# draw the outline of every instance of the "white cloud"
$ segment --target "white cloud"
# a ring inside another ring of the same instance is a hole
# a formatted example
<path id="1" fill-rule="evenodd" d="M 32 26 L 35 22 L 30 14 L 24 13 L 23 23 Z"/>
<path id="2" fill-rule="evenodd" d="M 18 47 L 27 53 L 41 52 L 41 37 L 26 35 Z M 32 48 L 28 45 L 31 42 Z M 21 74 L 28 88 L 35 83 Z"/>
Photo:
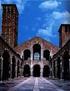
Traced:
<path id="1" fill-rule="evenodd" d="M 56 35 L 55 34 L 53 34 L 53 24 L 54 24 L 54 21 L 48 27 L 46 26 L 46 28 L 42 28 L 38 30 L 38 32 L 37 35 L 43 35 L 43 36 L 47 36 L 52 38 L 52 37 L 56 37 Z M 53 36 L 54 35 L 54 36 Z"/>
<path id="2" fill-rule="evenodd" d="M 64 24 L 70 24 L 70 12 L 66 11 L 62 12 L 54 11 L 52 14 L 52 18 L 59 21 Z"/>
<path id="3" fill-rule="evenodd" d="M 39 6 L 39 8 L 44 9 L 53 9 L 58 7 L 58 6 L 62 3 L 55 0 L 53 1 L 46 1 L 42 2 Z"/>
<path id="4" fill-rule="evenodd" d="M 55 19 L 68 18 L 70 18 L 70 12 L 67 11 L 63 12 L 54 11 L 52 14 L 52 17 Z"/>
<path id="5" fill-rule="evenodd" d="M 23 13 L 22 12 L 24 9 L 24 7 L 26 3 L 28 0 L 2 0 L 4 1 L 0 1 L 1 2 L 0 5 L 1 7 L 1 3 L 12 4 L 14 3 L 14 5 L 15 3 L 18 9 L 19 13 Z"/>

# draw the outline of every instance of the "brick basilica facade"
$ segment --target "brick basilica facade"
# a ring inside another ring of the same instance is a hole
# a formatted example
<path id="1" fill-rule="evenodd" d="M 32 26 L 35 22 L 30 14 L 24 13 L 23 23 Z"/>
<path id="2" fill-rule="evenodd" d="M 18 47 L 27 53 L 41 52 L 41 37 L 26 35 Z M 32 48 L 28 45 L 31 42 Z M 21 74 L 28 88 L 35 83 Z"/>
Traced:
<path id="1" fill-rule="evenodd" d="M 14 79 L 16 76 L 16 78 L 22 76 L 27 77 L 31 76 L 38 77 L 42 76 L 44 77 L 48 77 L 62 79 L 69 80 L 70 78 L 70 24 L 61 24 L 59 31 L 59 47 L 56 46 L 46 40 L 43 39 L 39 37 L 35 37 L 27 41 L 21 45 L 19 45 L 17 44 L 18 32 L 18 18 L 19 14 L 17 8 L 15 4 L 2 4 L 3 11 L 2 14 L 2 32 L 0 36 L 0 79 L 1 81 L 4 80 Z"/>

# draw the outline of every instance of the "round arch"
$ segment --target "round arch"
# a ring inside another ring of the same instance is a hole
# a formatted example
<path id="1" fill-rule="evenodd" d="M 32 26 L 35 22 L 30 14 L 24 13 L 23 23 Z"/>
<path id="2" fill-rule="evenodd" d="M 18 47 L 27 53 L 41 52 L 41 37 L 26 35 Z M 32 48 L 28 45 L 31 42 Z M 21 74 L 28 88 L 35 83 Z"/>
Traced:
<path id="1" fill-rule="evenodd" d="M 31 57 L 31 53 L 29 49 L 25 49 L 27 50 L 24 50 L 24 60 L 29 60 L 27 59 Z"/>
<path id="2" fill-rule="evenodd" d="M 40 77 L 40 65 L 37 64 L 33 66 L 33 76 L 36 77 Z"/>
<path id="3" fill-rule="evenodd" d="M 46 49 L 46 50 L 43 51 L 43 57 L 47 59 L 45 60 L 49 60 L 50 56 L 50 51 Z"/>
<path id="4" fill-rule="evenodd" d="M 33 47 L 33 60 L 41 60 L 41 48 L 40 44 L 35 44 Z"/>
<path id="5" fill-rule="evenodd" d="M 70 79 L 69 74 L 69 52 L 70 51 L 66 50 L 63 55 L 63 71 L 64 69 L 63 74 L 63 79 L 67 80 Z"/>
<path id="6" fill-rule="evenodd" d="M 48 65 L 45 65 L 43 69 L 43 77 L 49 77 L 50 71 L 50 69 Z"/>
<path id="7" fill-rule="evenodd" d="M 9 72 L 10 68 L 10 55 L 8 51 L 9 50 L 4 50 L 3 57 L 3 77 L 2 75 L 3 79 L 2 77 L 3 80 L 8 80 L 8 79 L 10 76 Z"/>
<path id="8" fill-rule="evenodd" d="M 27 63 L 25 66 L 24 64 L 23 73 L 24 78 L 25 77 L 29 77 L 31 75 L 30 71 L 30 67 Z"/>
<path id="9" fill-rule="evenodd" d="M 14 55 L 12 58 L 12 78 L 16 77 L 15 76 L 16 66 L 16 60 Z"/>
<path id="10" fill-rule="evenodd" d="M 17 64 L 17 78 L 20 74 L 20 61 L 18 59 Z"/>

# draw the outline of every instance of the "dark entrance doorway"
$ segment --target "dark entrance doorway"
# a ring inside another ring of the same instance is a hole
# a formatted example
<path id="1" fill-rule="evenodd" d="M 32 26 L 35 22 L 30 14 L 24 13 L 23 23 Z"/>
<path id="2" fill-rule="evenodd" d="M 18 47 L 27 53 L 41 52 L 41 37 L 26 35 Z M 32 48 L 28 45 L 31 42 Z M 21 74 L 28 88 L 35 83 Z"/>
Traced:
<path id="1" fill-rule="evenodd" d="M 10 55 L 8 51 L 9 50 L 4 50 L 3 57 L 3 71 L 2 80 L 8 80 L 9 76 L 10 78 L 10 72 L 9 74 L 10 68 Z"/>
<path id="2" fill-rule="evenodd" d="M 16 60 L 14 55 L 12 58 L 12 78 L 15 78 L 16 66 Z"/>
<path id="3" fill-rule="evenodd" d="M 69 56 L 70 58 L 69 53 L 67 49 L 64 53 L 63 58 L 63 71 L 64 69 L 63 74 L 63 79 L 65 80 L 69 80 L 70 79 L 69 72 Z"/>
<path id="4" fill-rule="evenodd" d="M 33 68 L 33 76 L 36 77 L 40 77 L 40 65 L 35 65 Z"/>
<path id="5" fill-rule="evenodd" d="M 29 65 L 25 65 L 24 68 L 24 69 L 23 73 L 24 77 L 29 77 L 30 75 L 30 66 Z"/>
<path id="6" fill-rule="evenodd" d="M 50 71 L 50 69 L 48 65 L 45 65 L 43 69 L 43 77 L 49 77 Z"/>

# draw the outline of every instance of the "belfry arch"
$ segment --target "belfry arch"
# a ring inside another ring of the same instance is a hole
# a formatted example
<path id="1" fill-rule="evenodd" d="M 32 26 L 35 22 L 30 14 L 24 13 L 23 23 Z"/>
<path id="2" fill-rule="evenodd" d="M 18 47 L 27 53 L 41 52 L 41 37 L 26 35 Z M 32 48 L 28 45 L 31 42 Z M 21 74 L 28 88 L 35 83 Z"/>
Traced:
<path id="1" fill-rule="evenodd" d="M 40 44 L 35 44 L 33 47 L 33 60 L 41 60 L 41 48 Z"/>

